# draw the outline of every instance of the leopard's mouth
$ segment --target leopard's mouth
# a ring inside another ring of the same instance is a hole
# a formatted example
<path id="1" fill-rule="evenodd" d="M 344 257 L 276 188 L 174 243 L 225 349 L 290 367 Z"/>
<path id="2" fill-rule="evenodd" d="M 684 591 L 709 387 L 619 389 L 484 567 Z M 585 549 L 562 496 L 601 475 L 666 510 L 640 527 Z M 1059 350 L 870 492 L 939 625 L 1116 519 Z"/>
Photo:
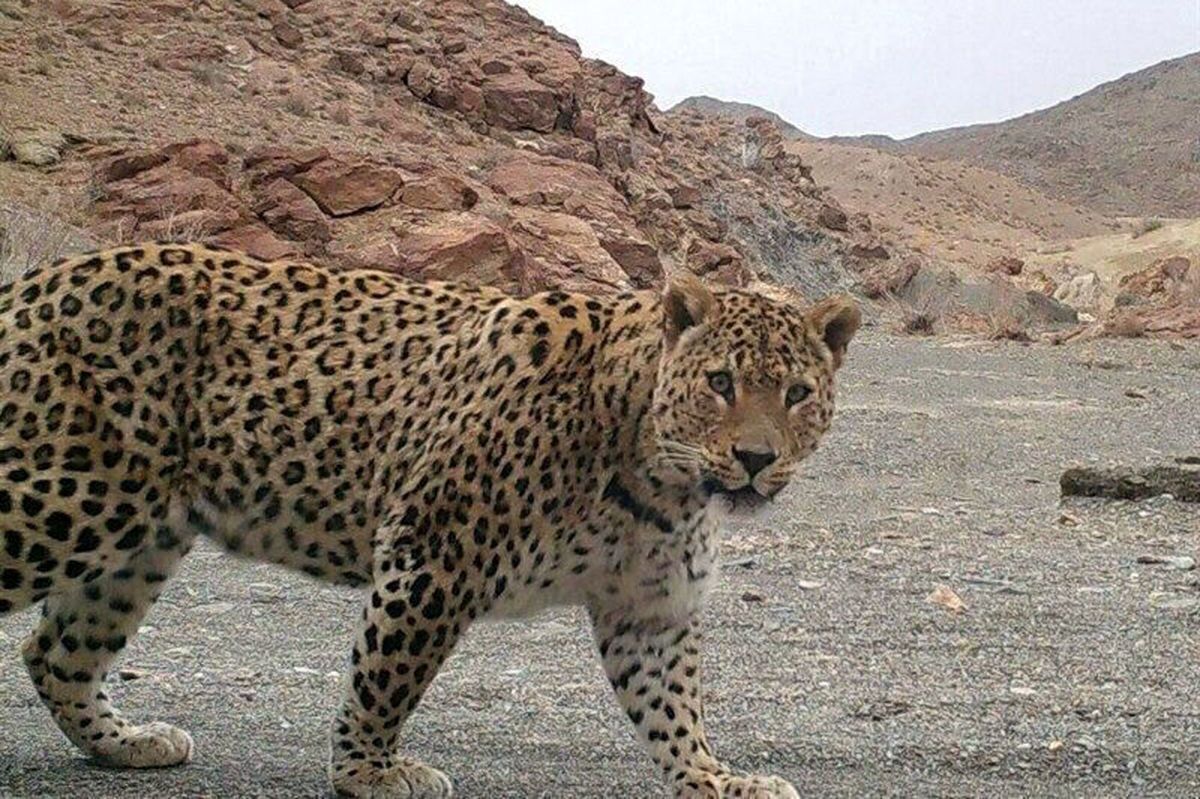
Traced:
<path id="1" fill-rule="evenodd" d="M 773 497 L 762 494 L 751 483 L 732 490 L 714 477 L 708 477 L 701 483 L 701 489 L 708 498 L 718 498 L 727 504 L 730 510 L 741 512 L 754 512 L 764 507 L 772 501 Z"/>

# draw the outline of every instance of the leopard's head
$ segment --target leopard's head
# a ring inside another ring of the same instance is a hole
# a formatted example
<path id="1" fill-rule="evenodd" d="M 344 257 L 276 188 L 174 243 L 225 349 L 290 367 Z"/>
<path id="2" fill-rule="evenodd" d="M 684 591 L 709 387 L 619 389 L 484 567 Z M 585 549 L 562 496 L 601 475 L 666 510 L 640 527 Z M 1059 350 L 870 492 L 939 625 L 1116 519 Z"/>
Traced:
<path id="1" fill-rule="evenodd" d="M 687 277 L 671 281 L 662 298 L 663 343 L 652 410 L 657 446 L 657 470 L 663 480 L 697 490 L 706 497 L 723 496 L 737 509 L 754 509 L 775 496 L 789 483 L 801 461 L 814 450 L 831 423 L 834 407 L 834 376 L 862 319 L 857 305 L 847 295 L 828 298 L 806 310 L 753 292 L 741 290 L 711 290 L 695 278 Z"/>

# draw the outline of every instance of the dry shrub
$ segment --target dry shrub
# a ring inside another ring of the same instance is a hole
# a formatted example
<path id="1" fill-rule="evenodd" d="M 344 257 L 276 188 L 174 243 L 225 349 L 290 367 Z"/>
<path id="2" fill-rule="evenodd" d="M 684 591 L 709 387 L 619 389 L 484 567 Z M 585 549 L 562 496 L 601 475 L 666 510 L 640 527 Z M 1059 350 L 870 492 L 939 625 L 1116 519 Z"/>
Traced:
<path id="1" fill-rule="evenodd" d="M 0 206 L 0 283 L 10 282 L 31 269 L 62 257 L 72 252 L 88 248 L 93 244 L 57 215 L 43 210 Z"/>
<path id="2" fill-rule="evenodd" d="M 283 101 L 283 109 L 299 117 L 308 117 L 312 115 L 313 111 L 312 103 L 309 97 L 301 90 L 293 90 L 286 95 Z"/>
<path id="3" fill-rule="evenodd" d="M 175 243 L 211 243 L 214 212 L 208 209 L 184 210 L 171 209 L 163 211 L 156 219 L 141 222 L 137 227 L 126 230 L 123 224 L 118 225 L 112 235 L 112 244 L 132 244 L 151 239 L 157 241 Z"/>
<path id="4" fill-rule="evenodd" d="M 224 81 L 223 73 L 219 64 L 209 61 L 205 61 L 192 66 L 189 71 L 196 82 L 207 87 L 218 87 L 222 85 Z"/>
<path id="5" fill-rule="evenodd" d="M 989 314 L 987 321 L 988 325 L 988 337 L 992 340 L 1004 340 L 1028 343 L 1034 340 L 1029 332 L 1026 325 L 1017 315 L 1010 312 L 996 311 Z"/>
<path id="6" fill-rule="evenodd" d="M 1133 231 L 1131 237 L 1135 239 L 1164 227 L 1164 223 L 1161 219 L 1153 218 L 1148 218 L 1140 221 Z"/>
<path id="7" fill-rule="evenodd" d="M 943 327 L 946 305 L 945 300 L 930 292 L 912 300 L 903 300 L 890 293 L 883 298 L 884 303 L 891 308 L 898 321 L 897 330 L 902 334 L 923 336 L 934 335 Z"/>
<path id="8" fill-rule="evenodd" d="M 1003 292 L 983 318 L 986 334 L 990 340 L 1004 340 L 1020 342 L 1030 342 L 1034 339 L 1030 333 L 1031 320 L 1029 311 L 1024 302 L 1024 295 L 1016 292 Z"/>
<path id="9" fill-rule="evenodd" d="M 939 321 L 938 317 L 927 312 L 908 307 L 902 317 L 900 325 L 900 331 L 908 335 L 932 335 L 936 332 Z"/>

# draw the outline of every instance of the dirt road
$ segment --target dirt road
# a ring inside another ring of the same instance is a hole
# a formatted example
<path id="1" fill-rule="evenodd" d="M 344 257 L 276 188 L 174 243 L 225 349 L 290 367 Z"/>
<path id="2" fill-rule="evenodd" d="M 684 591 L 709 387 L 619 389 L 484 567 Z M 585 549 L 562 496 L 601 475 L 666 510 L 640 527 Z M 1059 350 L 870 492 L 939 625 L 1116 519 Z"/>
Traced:
<path id="1" fill-rule="evenodd" d="M 707 666 L 711 731 L 719 753 L 741 768 L 781 773 L 809 797 L 1200 797 L 1200 571 L 1137 562 L 1144 555 L 1200 556 L 1200 507 L 1159 499 L 1139 503 L 1059 502 L 1057 478 L 1065 464 L 1116 461 L 1138 464 L 1200 452 L 1200 348 L 1143 342 L 1108 342 L 1064 348 L 905 340 L 869 333 L 846 367 L 838 429 L 773 511 L 729 531 L 724 579 L 711 604 Z M 7 797 L 302 797 L 323 795 L 326 731 L 359 602 L 355 593 L 322 587 L 270 567 L 239 563 L 204 546 L 193 554 L 121 664 L 132 681 L 113 675 L 113 692 L 128 715 L 180 723 L 197 739 L 194 764 L 152 774 L 104 771 L 88 766 L 56 731 L 22 671 L 15 646 L 32 624 L 29 614 L 0 620 L 0 795 Z M 450 772 L 462 797 L 661 797 L 655 775 L 609 695 L 580 613 L 562 610 L 525 622 L 479 624 L 451 661 L 408 727 L 411 751 Z M 957 615 L 925 600 L 938 584 L 956 591 L 968 608 Z"/>

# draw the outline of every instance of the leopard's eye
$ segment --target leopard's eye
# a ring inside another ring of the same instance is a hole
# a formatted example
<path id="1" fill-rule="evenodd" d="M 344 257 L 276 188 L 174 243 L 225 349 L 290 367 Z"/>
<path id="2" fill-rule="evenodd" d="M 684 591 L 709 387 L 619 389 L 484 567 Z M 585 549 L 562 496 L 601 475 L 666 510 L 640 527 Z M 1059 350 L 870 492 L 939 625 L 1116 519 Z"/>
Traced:
<path id="1" fill-rule="evenodd" d="M 716 371 L 708 373 L 708 382 L 711 389 L 715 392 L 731 402 L 734 395 L 733 379 L 728 371 Z"/>
<path id="2" fill-rule="evenodd" d="M 796 383 L 789 387 L 786 392 L 785 401 L 789 408 L 803 401 L 810 396 L 812 390 L 807 384 L 801 383 Z"/>

